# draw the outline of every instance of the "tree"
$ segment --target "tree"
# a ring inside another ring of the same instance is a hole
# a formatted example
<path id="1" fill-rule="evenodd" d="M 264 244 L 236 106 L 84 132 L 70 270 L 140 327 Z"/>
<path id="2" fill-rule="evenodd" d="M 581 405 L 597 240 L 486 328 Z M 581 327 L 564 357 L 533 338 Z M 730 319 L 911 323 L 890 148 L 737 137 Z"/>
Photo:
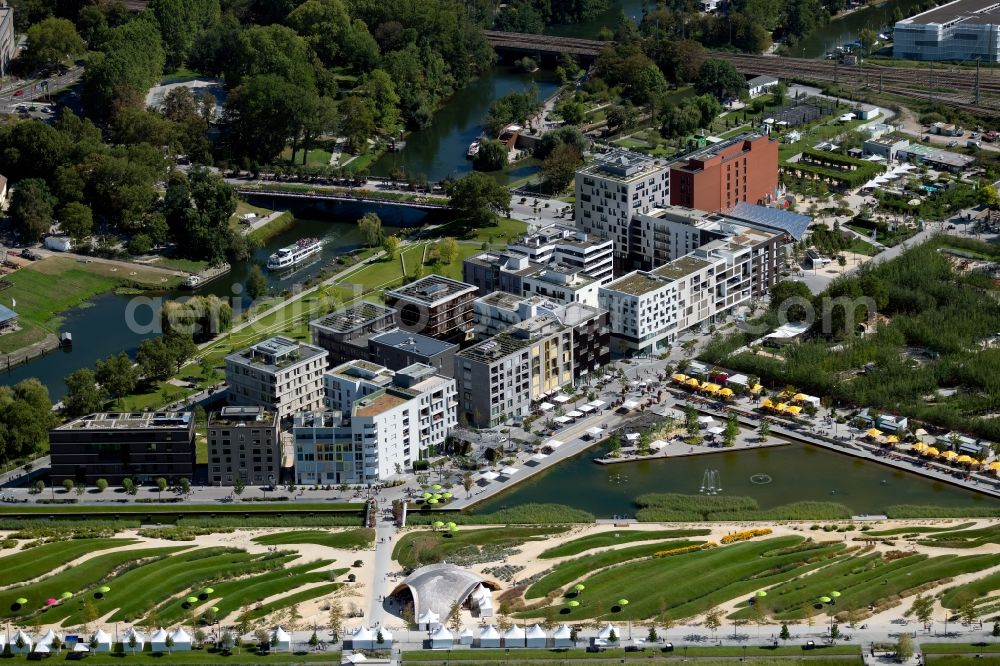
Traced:
<path id="1" fill-rule="evenodd" d="M 511 192 L 506 186 L 482 173 L 473 173 L 450 184 L 448 190 L 452 206 L 459 218 L 471 226 L 478 228 L 494 225 L 497 215 L 510 215 Z"/>
<path id="2" fill-rule="evenodd" d="M 336 640 L 339 636 L 343 627 L 343 606 L 339 600 L 333 600 L 330 604 L 327 623 L 331 633 Z"/>
<path id="3" fill-rule="evenodd" d="M 480 146 L 473 159 L 473 164 L 475 169 L 483 171 L 496 171 L 506 168 L 508 161 L 508 149 L 501 141 L 494 139 L 488 139 L 480 142 Z"/>
<path id="4" fill-rule="evenodd" d="M 551 153 L 544 160 L 542 170 L 546 190 L 550 192 L 559 192 L 566 188 L 574 179 L 576 171 L 583 163 L 583 157 L 579 148 L 571 144 L 561 144 L 553 149 Z"/>
<path id="5" fill-rule="evenodd" d="M 72 479 L 64 479 L 62 484 L 64 488 L 65 493 L 70 493 L 73 489 L 75 484 Z"/>
<path id="6" fill-rule="evenodd" d="M 124 492 L 128 495 L 135 495 L 137 491 L 134 481 L 130 478 L 124 478 L 122 481 L 122 488 Z"/>
<path id="7" fill-rule="evenodd" d="M 700 425 L 698 413 L 694 408 L 688 407 L 684 409 L 685 415 L 685 427 L 689 436 L 695 437 L 699 435 L 700 429 Z"/>
<path id="8" fill-rule="evenodd" d="M 442 263 L 448 265 L 454 262 L 459 253 L 459 247 L 457 241 L 451 237 L 446 237 L 438 242 L 435 249 Z"/>
<path id="9" fill-rule="evenodd" d="M 162 477 L 156 478 L 156 484 L 158 492 L 158 499 L 162 499 L 162 492 L 167 489 L 168 483 L 166 479 Z"/>
<path id="10" fill-rule="evenodd" d="M 191 492 L 191 487 L 190 480 L 185 477 L 180 479 L 180 489 L 183 496 L 188 496 Z"/>
<path id="11" fill-rule="evenodd" d="M 617 435 L 615 435 L 610 438 L 609 443 L 609 457 L 616 458 L 620 456 L 621 448 L 621 438 Z"/>
<path id="12" fill-rule="evenodd" d="M 351 95 L 341 103 L 341 131 L 347 140 L 347 146 L 350 151 L 356 153 L 362 152 L 367 147 L 367 140 L 376 132 L 375 111 L 373 101 L 355 95 Z"/>
<path id="13" fill-rule="evenodd" d="M 610 131 L 615 132 L 626 130 L 631 128 L 635 125 L 638 115 L 634 106 L 630 102 L 626 101 L 621 104 L 612 105 L 608 110 L 606 116 L 607 125 Z"/>
<path id="14" fill-rule="evenodd" d="M 395 235 L 390 235 L 384 239 L 382 245 L 384 252 L 385 250 L 387 260 L 392 261 L 398 257 L 399 248 L 401 244 L 400 239 Z"/>
<path id="15" fill-rule="evenodd" d="M 168 633 L 165 639 L 164 644 L 167 649 L 169 655 L 172 651 L 172 649 L 174 642 L 171 634 Z"/>
<path id="16" fill-rule="evenodd" d="M 695 83 L 695 89 L 700 94 L 711 94 L 721 101 L 738 97 L 745 92 L 746 78 L 731 63 L 716 59 L 706 59 L 700 68 L 698 78 Z"/>
<path id="17" fill-rule="evenodd" d="M 781 640 L 785 641 L 789 640 L 791 636 L 786 622 L 782 622 L 779 636 Z"/>
<path id="18" fill-rule="evenodd" d="M 29 241 L 38 241 L 49 229 L 53 222 L 53 212 L 56 201 L 44 180 L 33 178 L 29 178 L 19 182 L 13 192 L 9 211 L 18 232 Z"/>
<path id="19" fill-rule="evenodd" d="M 562 118 L 567 125 L 579 125 L 584 121 L 586 109 L 582 103 L 572 98 L 565 98 L 556 105 L 555 110 Z"/>
<path id="20" fill-rule="evenodd" d="M 701 125 L 701 111 L 696 105 L 685 100 L 682 104 L 667 109 L 662 115 L 661 134 L 667 138 L 677 138 L 689 135 L 696 131 Z"/>
<path id="21" fill-rule="evenodd" d="M 240 496 L 244 491 L 246 486 L 244 481 L 238 475 L 233 484 L 233 492 L 236 496 Z"/>
<path id="22" fill-rule="evenodd" d="M 934 601 L 932 597 L 927 597 L 922 594 L 918 594 L 913 600 L 910 611 L 925 627 L 929 627 L 933 614 Z"/>
<path id="23" fill-rule="evenodd" d="M 247 282 L 247 292 L 251 299 L 255 300 L 260 298 L 266 294 L 268 289 L 267 281 L 259 265 L 254 264 L 251 269 Z"/>
<path id="24" fill-rule="evenodd" d="M 134 631 L 129 633 L 129 638 L 128 636 L 127 644 L 133 655 L 134 655 L 138 644 L 137 638 Z"/>
<path id="25" fill-rule="evenodd" d="M 618 641 L 618 637 L 614 628 L 612 628 L 608 636 L 608 642 L 615 645 Z"/>
<path id="26" fill-rule="evenodd" d="M 213 263 L 220 263 L 227 258 L 238 258 L 247 252 L 242 235 L 230 229 L 229 222 L 236 209 L 236 199 L 234 191 L 218 174 L 202 168 L 195 168 L 187 175 L 175 172 L 170 175 L 164 202 L 167 225 L 183 256 L 190 258 L 207 260 Z"/>
<path id="27" fill-rule="evenodd" d="M 786 99 L 788 91 L 788 86 L 784 82 L 780 82 L 770 87 L 769 91 L 772 97 L 772 101 L 775 106 L 780 106 Z"/>
<path id="28" fill-rule="evenodd" d="M 907 632 L 903 631 L 899 635 L 896 646 L 896 659 L 902 662 L 905 662 L 912 658 L 914 653 L 914 648 L 911 635 Z"/>
<path id="29" fill-rule="evenodd" d="M 366 243 L 369 247 L 376 247 L 382 244 L 385 237 L 382 228 L 382 222 L 378 215 L 374 213 L 367 213 L 358 220 L 358 227 L 365 239 Z"/>
<path id="30" fill-rule="evenodd" d="M 95 485 L 99 493 L 103 493 L 107 489 L 108 485 L 108 481 L 104 478 L 100 478 L 96 480 Z"/>
<path id="31" fill-rule="evenodd" d="M 740 431 L 738 419 L 735 415 L 731 415 L 727 420 L 723 436 L 726 448 L 733 447 L 735 443 Z"/>
<path id="32" fill-rule="evenodd" d="M 654 643 L 660 639 L 657 634 L 655 624 L 650 624 L 647 636 L 646 641 L 650 643 Z"/>
<path id="33" fill-rule="evenodd" d="M 762 419 L 760 424 L 758 428 L 758 435 L 761 442 L 765 441 L 768 437 L 770 433 L 770 422 L 766 419 Z"/>
<path id="34" fill-rule="evenodd" d="M 449 610 L 448 623 L 453 632 L 457 632 L 461 631 L 462 626 L 461 609 L 458 603 L 454 602 Z"/>
<path id="35" fill-rule="evenodd" d="M 982 184 L 977 191 L 977 203 L 986 206 L 992 210 L 994 210 L 1000 207 L 1000 196 L 997 191 L 996 187 L 991 184 Z"/>
<path id="36" fill-rule="evenodd" d="M 472 475 L 470 472 L 466 472 L 463 476 L 462 483 L 463 487 L 467 493 L 468 497 L 474 484 L 474 480 Z"/>
<path id="37" fill-rule="evenodd" d="M 132 393 L 135 389 L 137 382 L 137 371 L 132 361 L 124 351 L 116 355 L 112 355 L 103 360 L 96 363 L 96 371 L 95 376 L 97 381 L 112 399 L 116 400 Z"/>
<path id="38" fill-rule="evenodd" d="M 166 380 L 172 375 L 176 368 L 176 359 L 174 352 L 162 337 L 147 339 L 141 342 L 136 355 L 136 363 L 140 372 L 145 379 L 147 383 Z"/>
<path id="39" fill-rule="evenodd" d="M 82 203 L 76 202 L 69 202 L 59 210 L 58 217 L 61 229 L 77 242 L 83 240 L 91 235 L 93 228 L 93 216 L 90 207 Z"/>
<path id="40" fill-rule="evenodd" d="M 66 377 L 67 393 L 63 401 L 64 412 L 71 417 L 77 417 L 100 411 L 104 402 L 104 397 L 101 390 L 98 386 L 94 373 L 88 368 L 80 368 Z"/>
<path id="41" fill-rule="evenodd" d="M 865 56 L 870 55 L 873 47 L 877 41 L 878 37 L 877 33 L 870 28 L 863 28 L 858 36 L 861 43 L 862 51 Z"/>
<path id="42" fill-rule="evenodd" d="M 970 626 L 978 622 L 980 614 L 975 599 L 971 597 L 963 599 L 959 608 L 959 613 L 962 623 Z"/>
<path id="43" fill-rule="evenodd" d="M 31 26 L 27 31 L 28 43 L 22 57 L 31 65 L 37 67 L 51 67 L 58 64 L 67 58 L 79 56 L 85 52 L 86 47 L 72 22 L 64 18 L 49 17 Z"/>
<path id="44" fill-rule="evenodd" d="M 714 608 L 706 612 L 704 621 L 705 627 L 711 631 L 714 635 L 721 625 L 721 610 Z"/>

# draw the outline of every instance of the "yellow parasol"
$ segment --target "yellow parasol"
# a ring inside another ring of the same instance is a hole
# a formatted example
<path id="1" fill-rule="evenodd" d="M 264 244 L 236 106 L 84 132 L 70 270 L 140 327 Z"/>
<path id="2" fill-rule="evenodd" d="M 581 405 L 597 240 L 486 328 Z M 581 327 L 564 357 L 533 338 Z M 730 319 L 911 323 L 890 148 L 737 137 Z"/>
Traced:
<path id="1" fill-rule="evenodd" d="M 935 457 L 940 455 L 940 451 L 935 447 L 928 446 L 924 451 L 924 455 Z"/>
<path id="2" fill-rule="evenodd" d="M 720 387 L 716 384 L 711 383 L 707 383 L 702 386 L 703 390 L 709 393 L 717 393 Z"/>
<path id="3" fill-rule="evenodd" d="M 675 381 L 681 383 L 685 382 L 689 378 L 685 375 L 680 373 L 674 373 L 671 378 Z"/>
<path id="4" fill-rule="evenodd" d="M 731 389 L 727 388 L 723 388 L 719 391 L 719 395 L 725 397 L 731 397 L 735 394 L 734 393 Z"/>
<path id="5" fill-rule="evenodd" d="M 993 471 L 1000 471 L 1000 461 L 995 462 L 989 463 L 988 468 Z"/>
<path id="6" fill-rule="evenodd" d="M 922 442 L 918 442 L 911 447 L 912 451 L 922 452 L 927 450 L 928 445 Z"/>
<path id="7" fill-rule="evenodd" d="M 900 441 L 898 436 L 894 435 L 889 435 L 886 439 L 886 443 L 892 444 L 896 444 Z"/>
<path id="8" fill-rule="evenodd" d="M 779 403 L 774 407 L 775 411 L 782 412 L 787 411 L 788 407 L 789 406 L 785 403 Z"/>
<path id="9" fill-rule="evenodd" d="M 756 384 L 750 388 L 750 392 L 754 394 L 759 393 L 762 389 L 763 391 L 763 386 L 759 384 Z"/>
<path id="10" fill-rule="evenodd" d="M 940 458 L 941 457 L 949 461 L 954 460 L 959 457 L 957 453 L 953 451 L 946 451 L 940 454 Z"/>
<path id="11" fill-rule="evenodd" d="M 686 380 L 685 384 L 689 386 L 694 388 L 698 388 L 699 386 L 699 381 L 694 378 L 690 378 Z"/>
<path id="12" fill-rule="evenodd" d="M 788 412 L 793 414 L 796 415 L 800 414 L 802 410 L 802 407 L 793 405 L 794 406 L 789 406 L 787 409 Z"/>
<path id="13" fill-rule="evenodd" d="M 792 400 L 796 402 L 803 402 L 807 400 L 809 396 L 805 394 L 802 393 L 798 393 L 793 396 Z"/>
<path id="14" fill-rule="evenodd" d="M 884 433 L 876 428 L 870 428 L 865 433 L 867 437 L 871 438 L 875 438 L 880 436 Z"/>
<path id="15" fill-rule="evenodd" d="M 970 456 L 962 454 L 956 458 L 956 462 L 960 463 L 969 464 L 974 464 L 978 462 Z"/>
<path id="16" fill-rule="evenodd" d="M 761 407 L 767 409 L 773 408 L 773 404 L 771 400 L 765 398 L 761 403 Z"/>

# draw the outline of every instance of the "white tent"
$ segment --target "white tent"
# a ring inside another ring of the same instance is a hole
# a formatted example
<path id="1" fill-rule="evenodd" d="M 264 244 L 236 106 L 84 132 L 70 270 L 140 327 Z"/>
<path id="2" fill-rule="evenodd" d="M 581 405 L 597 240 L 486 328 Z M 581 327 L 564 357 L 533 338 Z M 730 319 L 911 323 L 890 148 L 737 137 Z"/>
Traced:
<path id="1" fill-rule="evenodd" d="M 341 661 L 342 665 L 346 665 L 362 663 L 367 662 L 367 659 L 364 654 L 360 653 L 356 653 L 352 654 L 343 656 Z"/>
<path id="2" fill-rule="evenodd" d="M 707 426 L 711 426 L 718 422 L 712 417 L 710 416 L 698 416 L 698 422 L 702 425 Z"/>
<path id="3" fill-rule="evenodd" d="M 364 649 L 374 649 L 375 634 L 368 628 L 366 627 L 360 627 L 351 634 L 351 646 L 353 650 Z"/>
<path id="4" fill-rule="evenodd" d="M 601 409 L 606 406 L 606 402 L 602 400 L 595 400 L 588 403 L 588 404 L 596 409 Z"/>
<path id="5" fill-rule="evenodd" d="M 459 639 L 459 643 L 463 645 L 472 645 L 474 637 L 474 633 L 471 628 L 466 627 L 461 633 Z"/>
<path id="6" fill-rule="evenodd" d="M 583 417 L 584 415 L 583 413 L 577 410 L 573 410 L 566 413 L 566 416 L 572 419 L 577 419 Z"/>
<path id="7" fill-rule="evenodd" d="M 495 481 L 500 476 L 495 472 L 488 471 L 481 473 L 480 478 L 488 482 Z"/>
<path id="8" fill-rule="evenodd" d="M 86 643 L 81 642 L 77 642 L 73 648 L 73 652 L 89 652 L 90 650 Z"/>
<path id="9" fill-rule="evenodd" d="M 577 409 L 577 411 L 587 414 L 594 412 L 596 408 L 588 403 L 580 406 Z"/>
<path id="10" fill-rule="evenodd" d="M 598 437 L 604 432 L 600 427 L 593 426 L 593 427 L 588 428 L 586 432 L 591 438 Z"/>
<path id="11" fill-rule="evenodd" d="M 609 623 L 602 629 L 598 633 L 597 637 L 602 640 L 607 641 L 611 641 L 611 633 L 614 632 L 616 638 L 620 637 L 620 633 L 618 631 L 614 626 Z"/>
<path id="12" fill-rule="evenodd" d="M 551 411 L 555 406 L 548 402 L 542 402 L 539 406 L 539 410 L 543 412 Z"/>
<path id="13" fill-rule="evenodd" d="M 96 646 L 95 651 L 101 653 L 107 653 L 112 651 L 112 637 L 101 629 L 98 629 L 95 633 L 93 637 L 96 642 Z"/>
<path id="14" fill-rule="evenodd" d="M 505 467 L 500 470 L 500 474 L 506 477 L 510 477 L 515 474 L 520 470 L 514 467 Z"/>
<path id="15" fill-rule="evenodd" d="M 630 443 L 637 442 L 641 439 L 641 433 L 626 433 L 625 437 L 626 441 Z"/>
<path id="16" fill-rule="evenodd" d="M 19 629 L 15 636 L 11 639 L 10 644 L 12 652 L 16 654 L 26 654 L 32 651 L 32 647 L 34 642 L 30 634 L 26 633 L 23 629 Z M 21 649 L 17 647 L 18 640 L 19 638 L 24 645 Z"/>
<path id="17" fill-rule="evenodd" d="M 525 632 L 520 626 L 515 624 L 508 631 L 504 633 L 504 648 L 521 647 L 525 647 Z"/>
<path id="18" fill-rule="evenodd" d="M 44 635 L 37 639 L 36 645 L 43 644 L 47 646 L 51 646 L 54 641 L 57 637 L 57 634 L 50 628 Z"/>
<path id="19" fill-rule="evenodd" d="M 480 629 L 479 638 L 479 647 L 484 648 L 499 648 L 501 644 L 501 637 L 496 628 L 492 625 L 487 625 Z"/>
<path id="20" fill-rule="evenodd" d="M 563 404 L 569 401 L 570 399 L 567 395 L 559 394 L 552 397 L 552 401 L 556 403 Z"/>
<path id="21" fill-rule="evenodd" d="M 553 449 L 553 450 L 557 449 L 563 445 L 563 442 L 555 439 L 550 439 L 542 443 L 542 447 L 547 447 Z"/>
<path id="22" fill-rule="evenodd" d="M 625 400 L 621 406 L 620 409 L 627 411 L 631 411 L 639 407 L 639 402 L 632 400 Z"/>
<path id="23" fill-rule="evenodd" d="M 556 424 L 562 425 L 566 425 L 572 422 L 573 419 L 567 416 L 559 416 L 554 419 Z"/>
<path id="24" fill-rule="evenodd" d="M 535 462 L 535 464 L 539 463 L 545 460 L 549 455 L 541 453 L 535 453 L 530 459 Z"/>
<path id="25" fill-rule="evenodd" d="M 31 652 L 38 653 L 50 653 L 50 649 L 49 645 L 42 643 L 38 643 L 32 648 Z"/>
<path id="26" fill-rule="evenodd" d="M 547 636 L 544 630 L 538 623 L 527 629 L 525 641 L 526 647 L 531 648 L 546 648 Z"/>
<path id="27" fill-rule="evenodd" d="M 144 634 L 133 627 L 125 632 L 123 639 L 123 645 L 126 651 L 130 653 L 134 650 L 136 652 L 141 652 L 146 642 L 146 638 Z M 130 644 L 130 638 L 135 637 L 135 644 L 134 649 Z"/>
<path id="28" fill-rule="evenodd" d="M 445 626 L 439 626 L 437 630 L 433 632 L 430 638 L 430 649 L 450 649 L 454 644 L 454 639 L 452 634 Z"/>
<path id="29" fill-rule="evenodd" d="M 555 631 L 553 636 L 554 640 L 554 648 L 565 648 L 574 647 L 574 642 L 571 637 L 572 633 L 570 627 L 565 624 L 561 624 Z"/>
<path id="30" fill-rule="evenodd" d="M 393 634 L 388 628 L 377 626 L 373 629 L 374 637 L 374 643 L 375 649 L 389 649 L 392 647 L 393 639 Z M 381 641 L 379 641 L 379 636 L 381 636 Z"/>
<path id="31" fill-rule="evenodd" d="M 153 633 L 149 638 L 152 652 L 166 652 L 167 650 L 166 642 L 168 634 L 162 627 Z"/>
<path id="32" fill-rule="evenodd" d="M 430 631 L 436 630 L 441 625 L 440 620 L 440 615 L 428 608 L 420 615 L 417 621 L 419 629 Z"/>
<path id="33" fill-rule="evenodd" d="M 291 636 L 282 627 L 278 626 L 275 629 L 272 635 L 271 648 L 291 652 Z"/>
<path id="34" fill-rule="evenodd" d="M 661 449 L 667 445 L 667 442 L 663 440 L 658 439 L 650 442 L 649 447 L 652 451 L 657 451 Z"/>
<path id="35" fill-rule="evenodd" d="M 177 651 L 190 651 L 192 648 L 192 636 L 185 631 L 182 627 L 178 627 L 171 635 L 173 643 L 172 650 Z"/>
<path id="36" fill-rule="evenodd" d="M 474 608 L 478 611 L 479 617 L 484 618 L 493 616 L 492 593 L 484 586 L 480 583 L 470 595 L 470 599 Z"/>
<path id="37" fill-rule="evenodd" d="M 714 435 L 722 435 L 725 431 L 725 429 L 721 427 L 718 426 L 707 429 L 707 433 Z"/>

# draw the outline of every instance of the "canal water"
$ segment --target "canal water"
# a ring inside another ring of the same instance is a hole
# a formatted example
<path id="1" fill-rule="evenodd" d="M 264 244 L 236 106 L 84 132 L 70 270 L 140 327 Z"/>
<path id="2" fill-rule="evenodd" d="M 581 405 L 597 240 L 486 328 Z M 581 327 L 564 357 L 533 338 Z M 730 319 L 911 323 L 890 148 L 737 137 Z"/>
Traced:
<path id="1" fill-rule="evenodd" d="M 264 270 L 272 294 L 293 287 L 325 269 L 336 270 L 336 257 L 363 246 L 363 240 L 355 221 L 369 208 L 384 215 L 383 206 L 366 206 L 348 203 L 333 219 L 298 219 L 290 229 L 274 237 L 249 260 L 235 263 L 231 273 L 193 292 L 186 290 L 159 292 L 145 292 L 138 296 L 105 293 L 66 313 L 62 330 L 72 333 L 74 342 L 72 352 L 56 351 L 0 375 L 0 383 L 12 384 L 33 376 L 47 386 L 53 401 L 60 400 L 66 393 L 64 378 L 75 370 L 84 367 L 93 368 L 97 360 L 124 351 L 134 357 L 141 340 L 157 335 L 147 329 L 152 317 L 158 317 L 158 306 L 167 300 L 187 297 L 193 293 L 201 295 L 214 294 L 243 309 L 250 305 L 244 286 L 254 264 L 263 266 L 271 253 L 302 238 L 315 237 L 324 239 L 324 247 L 320 257 L 295 271 L 277 274 Z M 425 212 L 393 206 L 392 219 L 397 224 L 417 225 L 427 216 Z M 132 319 L 142 326 L 136 328 L 128 324 Z"/>
<path id="2" fill-rule="evenodd" d="M 645 493 L 698 494 L 707 471 L 716 470 L 722 495 L 754 497 L 764 509 L 799 501 L 839 502 L 849 507 L 856 513 L 882 514 L 888 506 L 900 504 L 950 506 L 999 505 L 995 500 L 949 485 L 848 456 L 806 445 L 794 444 L 783 447 L 598 466 L 593 460 L 608 449 L 596 447 L 516 485 L 509 491 L 476 506 L 475 511 L 484 513 L 528 503 L 558 503 L 589 511 L 599 517 L 635 513 L 634 498 Z"/>
<path id="3" fill-rule="evenodd" d="M 814 58 L 822 58 L 837 46 L 856 41 L 863 29 L 869 28 L 877 32 L 884 26 L 892 24 L 892 17 L 895 9 L 899 8 L 905 18 L 910 16 L 920 4 L 920 0 L 889 0 L 882 3 L 868 6 L 836 19 L 802 39 L 790 55 L 797 57 Z"/>
<path id="4" fill-rule="evenodd" d="M 457 178 L 472 171 L 472 162 L 466 156 L 469 145 L 483 132 L 483 123 L 494 101 L 512 92 L 525 91 L 534 82 L 537 87 L 539 100 L 547 98 L 558 88 L 558 82 L 551 71 L 539 70 L 532 74 L 520 73 L 509 67 L 497 66 L 455 93 L 451 99 L 435 114 L 431 126 L 407 135 L 405 148 L 397 153 L 386 153 L 371 167 L 374 175 L 387 176 L 398 167 L 411 177 L 425 176 L 429 181 L 438 181 L 447 177 Z M 496 174 L 506 182 L 530 175 L 538 170 L 537 165 L 518 166 L 517 173 Z"/>

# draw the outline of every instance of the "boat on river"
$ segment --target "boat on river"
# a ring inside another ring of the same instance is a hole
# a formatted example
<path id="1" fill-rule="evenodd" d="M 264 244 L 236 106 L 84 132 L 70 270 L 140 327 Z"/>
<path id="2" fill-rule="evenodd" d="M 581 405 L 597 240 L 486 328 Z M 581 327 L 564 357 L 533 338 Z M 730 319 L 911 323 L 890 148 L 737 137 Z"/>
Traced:
<path id="1" fill-rule="evenodd" d="M 266 266 L 269 270 L 284 270 L 293 268 L 321 252 L 323 244 L 322 240 L 314 238 L 304 238 L 289 246 L 280 249 L 269 257 Z"/>

